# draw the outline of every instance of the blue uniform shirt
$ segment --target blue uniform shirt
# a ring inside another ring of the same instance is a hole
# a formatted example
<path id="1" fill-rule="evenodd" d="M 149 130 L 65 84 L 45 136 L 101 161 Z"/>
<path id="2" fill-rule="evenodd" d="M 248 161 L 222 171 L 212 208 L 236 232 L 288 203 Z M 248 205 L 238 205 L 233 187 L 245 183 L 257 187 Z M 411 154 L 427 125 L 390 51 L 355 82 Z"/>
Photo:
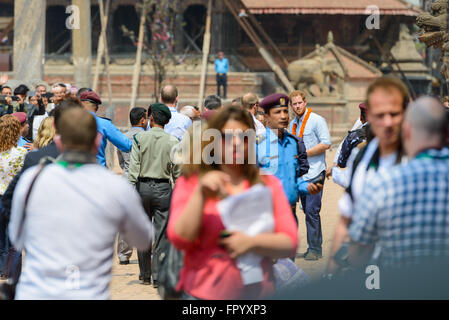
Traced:
<path id="1" fill-rule="evenodd" d="M 274 175 L 281 180 L 285 193 L 289 201 L 292 206 L 296 204 L 299 198 L 299 195 L 309 195 L 307 188 L 309 184 L 300 177 L 299 169 L 299 162 L 297 158 L 298 154 L 298 145 L 299 141 L 285 130 L 282 141 L 271 129 L 267 128 L 265 134 L 259 138 L 259 142 L 257 146 L 257 161 L 264 174 L 270 174 Z"/>
<path id="2" fill-rule="evenodd" d="M 331 145 L 331 139 L 328 127 L 326 122 L 324 118 L 312 112 L 307 123 L 305 127 L 303 139 L 307 150 L 312 148 L 321 143 L 327 145 Z M 313 157 L 308 157 L 310 168 L 308 173 L 302 177 L 307 181 L 315 178 L 319 176 L 322 172 L 326 170 L 326 164 L 325 151 L 321 154 Z M 293 124 L 296 123 L 297 125 L 297 134 L 299 135 L 302 124 L 305 114 L 300 119 L 296 116 L 294 120 L 290 123 L 289 132 L 292 132 Z"/>
<path id="3" fill-rule="evenodd" d="M 111 121 L 98 117 L 95 113 L 91 112 L 92 115 L 94 115 L 97 125 L 97 130 L 102 136 L 102 142 L 100 147 L 98 151 L 97 158 L 99 164 L 106 166 L 105 151 L 106 145 L 108 140 L 120 150 L 120 151 L 130 153 L 132 146 L 132 141 L 125 136 L 117 127 L 115 127 Z"/>
<path id="4" fill-rule="evenodd" d="M 24 137 L 20 136 L 17 144 L 18 147 L 25 147 L 25 145 L 29 142 L 23 138 Z"/>
<path id="5" fill-rule="evenodd" d="M 227 74 L 229 70 L 229 62 L 227 58 L 223 58 L 222 60 L 218 59 L 216 59 L 215 63 L 215 67 L 216 73 L 221 74 L 219 73 L 226 74 Z"/>
<path id="6" fill-rule="evenodd" d="M 178 113 L 176 108 L 170 107 L 169 107 L 171 114 L 172 117 L 170 121 L 164 128 L 165 132 L 174 136 L 179 140 L 182 140 L 182 138 L 185 132 L 192 124 L 192 122 L 190 118 L 180 113 Z"/>

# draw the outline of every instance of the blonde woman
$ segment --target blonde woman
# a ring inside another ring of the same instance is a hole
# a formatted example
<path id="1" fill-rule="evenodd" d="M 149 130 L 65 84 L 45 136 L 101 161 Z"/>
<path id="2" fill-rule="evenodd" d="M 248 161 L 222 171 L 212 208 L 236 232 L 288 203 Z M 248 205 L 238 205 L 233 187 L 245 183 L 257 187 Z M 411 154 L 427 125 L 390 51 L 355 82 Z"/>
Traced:
<path id="1" fill-rule="evenodd" d="M 56 134 L 55 129 L 53 123 L 53 117 L 48 117 L 43 120 L 39 128 L 36 138 L 34 142 L 34 146 L 35 150 L 40 149 L 48 145 L 52 142 L 55 135 Z"/>

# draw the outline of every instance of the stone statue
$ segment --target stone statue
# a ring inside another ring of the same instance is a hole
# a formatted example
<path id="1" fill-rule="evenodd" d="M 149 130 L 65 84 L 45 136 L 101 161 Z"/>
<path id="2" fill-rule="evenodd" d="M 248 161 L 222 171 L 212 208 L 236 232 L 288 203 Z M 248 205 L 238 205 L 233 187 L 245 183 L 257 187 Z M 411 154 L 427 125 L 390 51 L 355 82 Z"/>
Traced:
<path id="1" fill-rule="evenodd" d="M 330 37 L 329 43 L 324 48 L 317 44 L 314 52 L 312 53 L 310 58 L 305 58 L 294 61 L 288 67 L 288 75 L 290 80 L 295 88 L 301 90 L 305 91 L 313 96 L 327 96 L 331 95 L 330 88 L 332 84 L 341 82 L 340 80 L 344 79 L 344 73 L 337 61 L 326 56 L 329 49 L 333 44 L 330 40 L 334 37 Z M 340 89 L 340 84 L 334 93 L 341 94 Z"/>
<path id="2" fill-rule="evenodd" d="M 447 22 L 448 14 L 447 12 L 449 4 L 449 0 L 436 0 L 431 4 L 431 13 L 425 12 L 420 14 L 417 18 L 417 26 L 421 28 L 423 33 L 419 37 L 420 41 L 426 44 L 427 47 L 442 48 L 442 65 L 441 72 L 449 86 L 449 34 L 447 28 Z"/>

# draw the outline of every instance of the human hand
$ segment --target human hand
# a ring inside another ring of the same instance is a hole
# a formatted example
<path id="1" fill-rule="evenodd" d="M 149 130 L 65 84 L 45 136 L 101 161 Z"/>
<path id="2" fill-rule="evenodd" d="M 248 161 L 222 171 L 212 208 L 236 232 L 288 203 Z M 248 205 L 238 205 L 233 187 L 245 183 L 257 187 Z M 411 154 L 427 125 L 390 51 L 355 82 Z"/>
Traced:
<path id="1" fill-rule="evenodd" d="M 307 188 L 310 195 L 315 195 L 319 193 L 322 190 L 323 186 L 322 184 L 315 184 L 309 183 L 308 188 Z"/>
<path id="2" fill-rule="evenodd" d="M 9 78 L 10 77 L 6 74 L 3 74 L 3 72 L 0 76 L 0 85 L 3 85 L 8 82 Z"/>
<path id="3" fill-rule="evenodd" d="M 232 259 L 235 259 L 240 256 L 252 250 L 254 246 L 254 242 L 252 237 L 248 236 L 241 232 L 232 232 L 230 236 L 219 241 L 219 244 L 225 248 L 229 253 Z"/>
<path id="4" fill-rule="evenodd" d="M 11 97 L 7 96 L 5 99 L 8 105 L 12 105 L 12 101 L 13 102 Z"/>
<path id="5" fill-rule="evenodd" d="M 332 177 L 332 171 L 333 167 L 331 167 L 327 169 L 325 176 L 329 181 L 330 177 Z"/>
<path id="6" fill-rule="evenodd" d="M 200 179 L 200 188 L 202 193 L 204 197 L 208 198 L 217 197 L 217 196 L 223 198 L 227 196 L 226 186 L 230 181 L 229 175 L 224 173 L 220 171 L 210 171 Z"/>
<path id="7" fill-rule="evenodd" d="M 34 150 L 34 145 L 31 143 L 26 143 L 24 146 L 24 148 L 30 152 Z"/>

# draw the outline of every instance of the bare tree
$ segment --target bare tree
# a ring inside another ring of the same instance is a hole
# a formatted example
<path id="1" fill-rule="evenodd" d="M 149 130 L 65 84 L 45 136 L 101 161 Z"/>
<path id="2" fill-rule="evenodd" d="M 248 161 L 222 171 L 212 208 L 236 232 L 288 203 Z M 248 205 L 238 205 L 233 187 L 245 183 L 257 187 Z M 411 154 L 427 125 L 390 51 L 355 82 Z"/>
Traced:
<path id="1" fill-rule="evenodd" d="M 159 98 L 159 94 L 162 82 L 165 80 L 167 73 L 167 66 L 171 64 L 179 64 L 185 61 L 183 57 L 177 59 L 175 55 L 175 43 L 174 34 L 177 11 L 180 4 L 180 0 L 144 0 L 136 5 L 136 10 L 141 13 L 144 8 L 146 13 L 146 24 L 143 48 L 144 52 L 148 54 L 152 64 L 154 72 L 154 96 L 157 101 Z M 125 25 L 121 27 L 124 35 L 130 38 L 136 46 L 138 42 L 134 31 L 127 29 Z"/>

